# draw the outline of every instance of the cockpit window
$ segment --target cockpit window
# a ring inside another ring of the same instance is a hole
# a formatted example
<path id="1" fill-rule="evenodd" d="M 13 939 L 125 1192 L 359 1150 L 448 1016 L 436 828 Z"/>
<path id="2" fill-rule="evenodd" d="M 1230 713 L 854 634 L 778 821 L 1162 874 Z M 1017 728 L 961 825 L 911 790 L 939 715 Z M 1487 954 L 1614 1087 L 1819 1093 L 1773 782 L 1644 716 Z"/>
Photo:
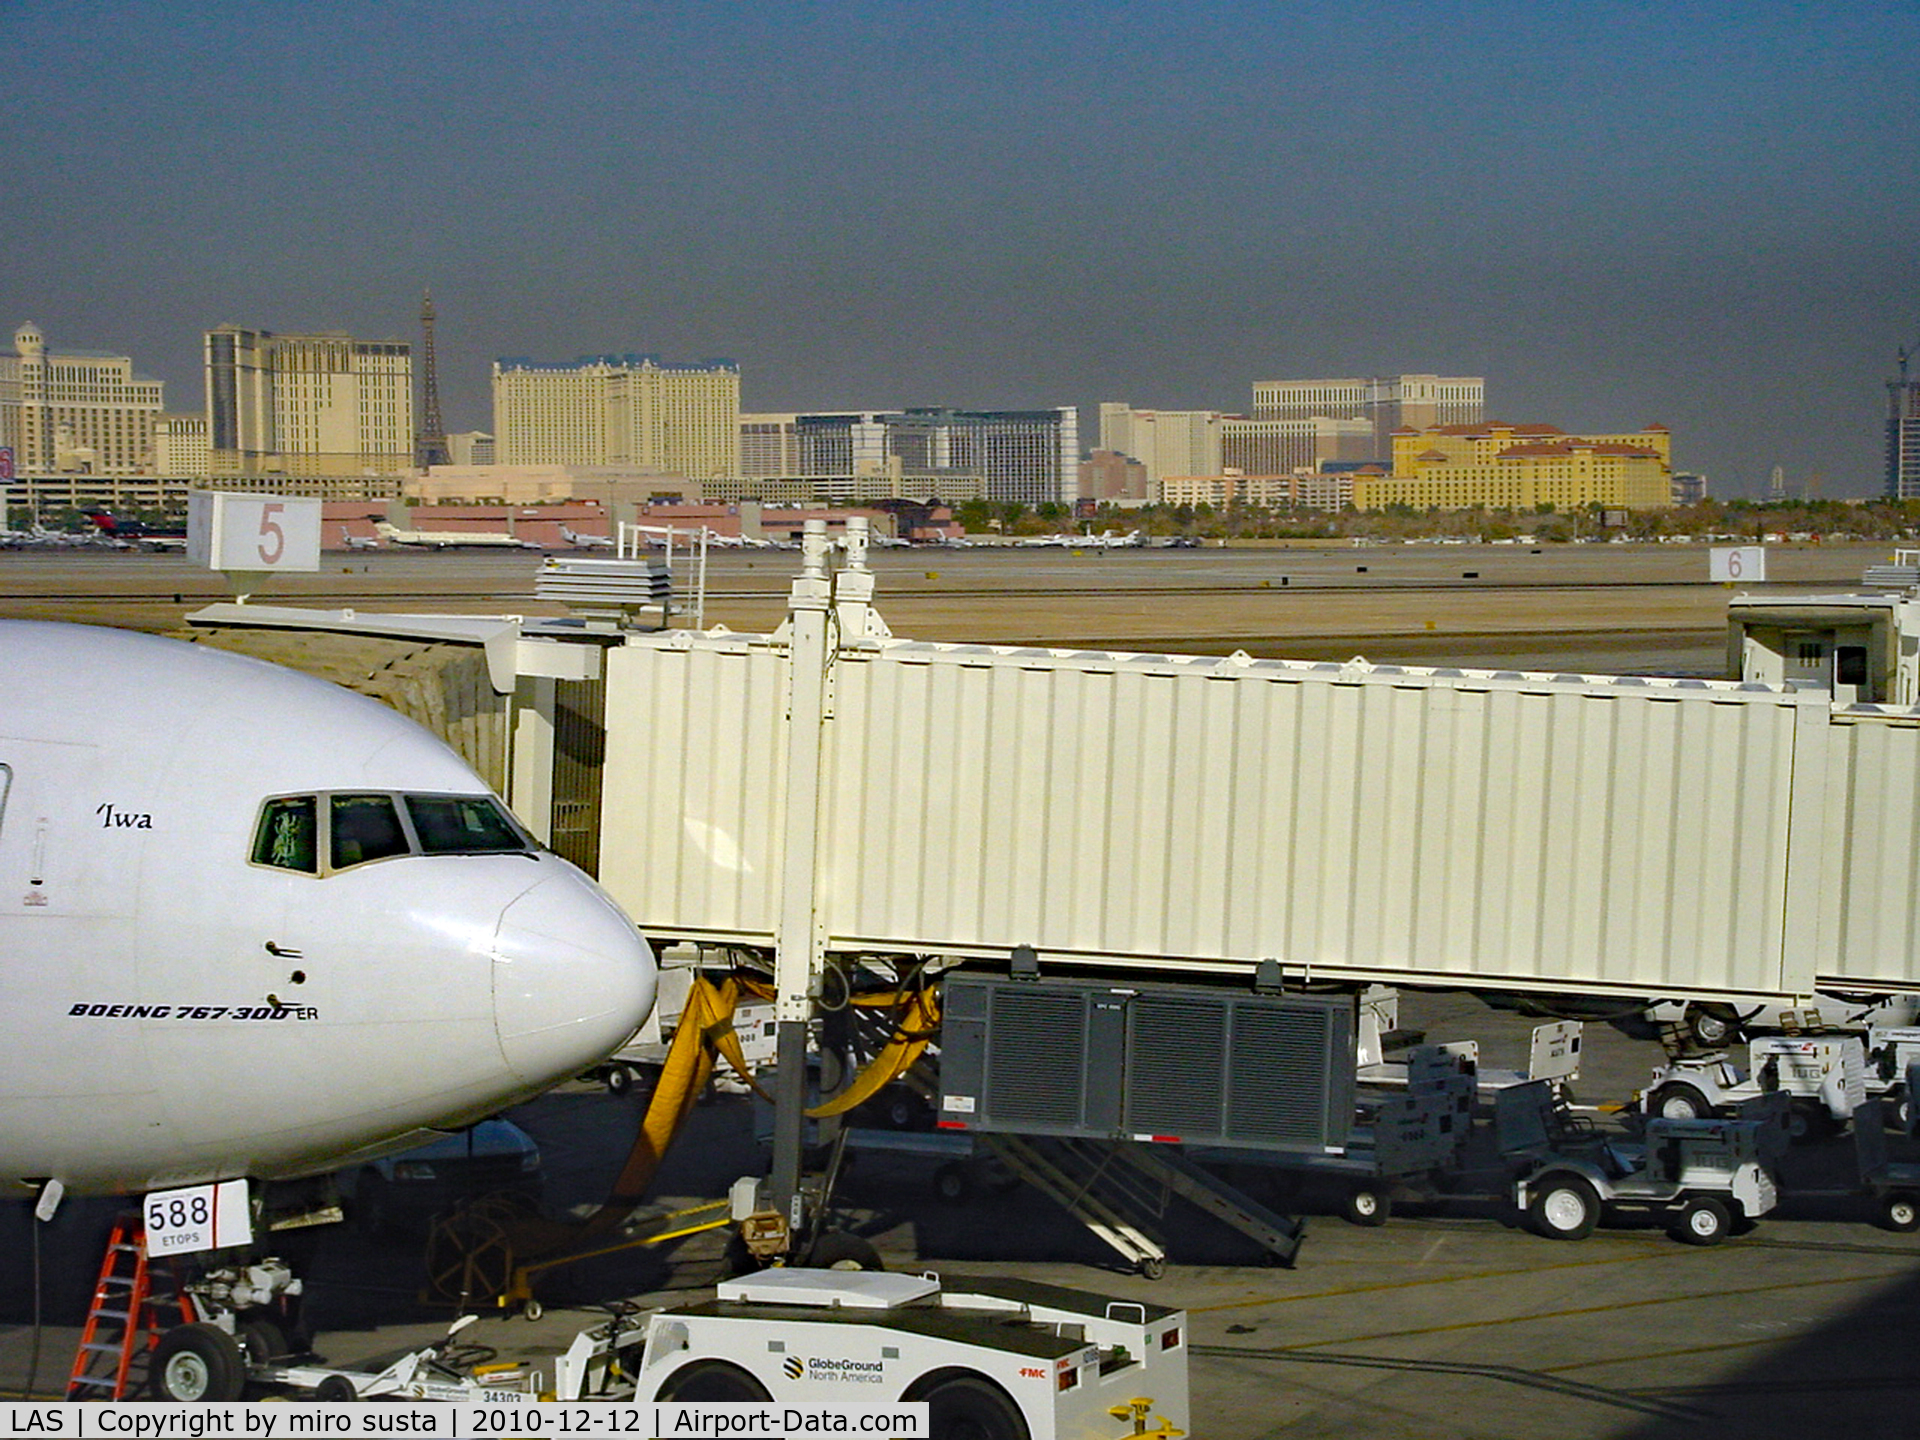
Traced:
<path id="1" fill-rule="evenodd" d="M 318 876 L 397 856 L 519 853 L 534 854 L 540 849 L 497 800 L 485 795 L 400 795 L 377 793 L 336 793 L 272 798 L 264 801 L 249 857 L 254 864 Z M 326 819 L 327 849 L 323 858 L 318 841 L 322 811 Z M 6 769 L 0 765 L 0 802 L 4 801 Z"/>
<path id="2" fill-rule="evenodd" d="M 330 868 L 337 870 L 410 852 L 411 847 L 399 819 L 393 797 L 383 794 L 337 794 L 329 797 L 330 829 Z"/>
<path id="3" fill-rule="evenodd" d="M 434 796 L 408 795 L 404 800 L 422 851 L 429 854 L 523 851 L 529 848 L 527 840 L 494 799 L 484 796 Z"/>
<path id="4" fill-rule="evenodd" d="M 303 796 L 271 800 L 264 805 L 253 847 L 253 863 L 310 874 L 317 873 L 316 830 L 316 796 Z"/>

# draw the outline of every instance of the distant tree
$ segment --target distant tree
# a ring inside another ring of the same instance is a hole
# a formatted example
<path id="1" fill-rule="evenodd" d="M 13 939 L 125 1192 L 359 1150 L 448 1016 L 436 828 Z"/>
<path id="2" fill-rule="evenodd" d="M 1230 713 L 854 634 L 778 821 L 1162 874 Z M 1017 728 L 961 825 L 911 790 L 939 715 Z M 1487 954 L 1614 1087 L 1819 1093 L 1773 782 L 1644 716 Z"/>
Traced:
<path id="1" fill-rule="evenodd" d="M 987 501 L 975 499 L 962 502 L 954 508 L 955 520 L 969 533 L 982 533 L 991 528 L 991 521 L 995 518 L 993 508 Z"/>

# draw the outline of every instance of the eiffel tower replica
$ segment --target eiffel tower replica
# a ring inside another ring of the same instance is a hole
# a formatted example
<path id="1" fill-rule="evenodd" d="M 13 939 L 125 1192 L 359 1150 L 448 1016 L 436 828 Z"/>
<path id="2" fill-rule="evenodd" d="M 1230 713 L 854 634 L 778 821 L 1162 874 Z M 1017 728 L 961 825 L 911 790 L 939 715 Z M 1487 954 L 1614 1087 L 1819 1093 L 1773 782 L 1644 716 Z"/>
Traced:
<path id="1" fill-rule="evenodd" d="M 424 294 L 420 318 L 422 334 L 421 357 L 422 402 L 419 412 L 420 420 L 416 435 L 415 464 L 419 467 L 450 464 L 451 460 L 439 399 L 435 345 L 435 308 L 429 291 Z"/>

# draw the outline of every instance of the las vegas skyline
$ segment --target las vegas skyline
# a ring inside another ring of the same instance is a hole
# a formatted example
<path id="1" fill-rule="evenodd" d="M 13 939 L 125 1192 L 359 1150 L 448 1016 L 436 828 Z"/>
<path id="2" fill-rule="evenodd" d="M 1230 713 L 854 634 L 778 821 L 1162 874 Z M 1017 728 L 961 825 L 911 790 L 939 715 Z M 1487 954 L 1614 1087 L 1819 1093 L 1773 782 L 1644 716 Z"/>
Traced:
<path id="1" fill-rule="evenodd" d="M 1670 425 L 1676 468 L 1706 472 L 1716 494 L 1762 496 L 1777 463 L 1792 494 L 1871 495 L 1880 486 L 1880 420 L 1896 347 L 1920 343 L 1920 139 L 1907 62 L 1920 47 L 1920 15 L 1907 5 L 1372 5 L 696 4 L 346 4 L 329 8 L 137 3 L 0 3 L 0 39 L 29 59 L 0 97 L 10 156 L 0 323 L 38 322 L 56 349 L 112 349 L 165 381 L 170 411 L 199 408 L 201 335 L 220 323 L 415 341 L 421 292 L 434 292 L 443 414 L 451 429 L 488 429 L 491 359 L 633 352 L 738 361 L 745 410 L 1095 405 L 1246 411 L 1254 380 L 1413 372 L 1486 375 L 1490 417 L 1594 431 Z"/>

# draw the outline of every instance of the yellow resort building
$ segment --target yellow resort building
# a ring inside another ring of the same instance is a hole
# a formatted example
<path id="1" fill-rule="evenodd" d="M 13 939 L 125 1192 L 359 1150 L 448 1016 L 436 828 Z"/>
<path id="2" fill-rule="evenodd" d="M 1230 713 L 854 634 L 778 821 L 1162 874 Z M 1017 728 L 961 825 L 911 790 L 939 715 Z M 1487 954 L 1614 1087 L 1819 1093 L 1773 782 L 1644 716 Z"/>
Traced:
<path id="1" fill-rule="evenodd" d="M 1647 509 L 1671 505 L 1670 435 L 1665 426 L 1653 425 L 1634 433 L 1575 436 L 1549 424 L 1511 425 L 1489 423 L 1400 430 L 1393 433 L 1391 473 L 1357 473 L 1353 480 L 1353 504 L 1358 510 L 1381 509 L 1398 504 L 1420 510 L 1472 508 L 1533 510 L 1546 505 L 1563 511 L 1595 504 L 1614 508 Z"/>

